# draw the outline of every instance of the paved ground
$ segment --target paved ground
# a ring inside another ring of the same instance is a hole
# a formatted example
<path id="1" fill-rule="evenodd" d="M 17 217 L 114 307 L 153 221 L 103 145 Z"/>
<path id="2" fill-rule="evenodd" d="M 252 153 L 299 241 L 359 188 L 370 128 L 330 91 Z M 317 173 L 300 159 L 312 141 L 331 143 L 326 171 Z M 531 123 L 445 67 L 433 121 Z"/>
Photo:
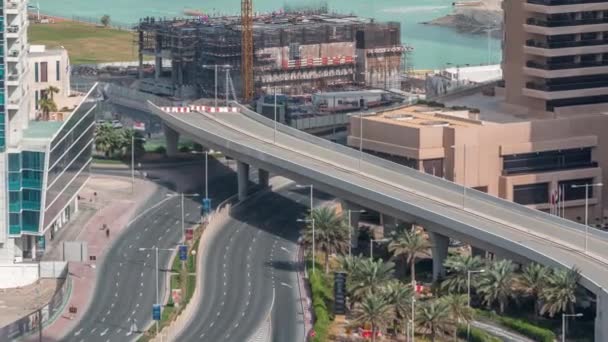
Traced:
<path id="1" fill-rule="evenodd" d="M 0 290 L 0 327 L 8 324 L 34 311 L 42 305 L 49 302 L 60 282 L 55 279 L 43 279 L 42 281 L 23 287 Z"/>

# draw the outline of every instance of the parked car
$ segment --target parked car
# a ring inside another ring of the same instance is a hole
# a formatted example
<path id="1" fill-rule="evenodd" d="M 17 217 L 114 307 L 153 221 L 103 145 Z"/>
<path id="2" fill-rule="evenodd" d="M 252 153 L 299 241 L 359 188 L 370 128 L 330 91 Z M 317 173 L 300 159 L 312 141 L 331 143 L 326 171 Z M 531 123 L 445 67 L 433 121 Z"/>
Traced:
<path id="1" fill-rule="evenodd" d="M 118 120 L 112 120 L 112 124 L 111 122 L 113 128 L 123 128 L 123 124 Z"/>

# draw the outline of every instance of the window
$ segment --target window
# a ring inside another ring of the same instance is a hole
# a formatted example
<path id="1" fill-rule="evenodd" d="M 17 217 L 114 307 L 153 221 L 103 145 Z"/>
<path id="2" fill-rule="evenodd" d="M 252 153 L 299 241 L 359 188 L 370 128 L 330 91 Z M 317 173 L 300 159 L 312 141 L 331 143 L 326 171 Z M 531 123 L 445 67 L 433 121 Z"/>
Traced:
<path id="1" fill-rule="evenodd" d="M 56 61 L 56 81 L 60 81 L 60 61 Z"/>
<path id="2" fill-rule="evenodd" d="M 34 65 L 34 70 L 35 82 L 39 82 L 39 64 L 37 61 Z"/>
<path id="3" fill-rule="evenodd" d="M 40 65 L 41 73 L 40 78 L 41 82 L 48 82 L 48 63 L 46 62 L 41 62 Z"/>
<path id="4" fill-rule="evenodd" d="M 40 100 L 39 96 L 39 92 L 37 89 L 35 92 L 35 109 L 38 110 L 39 108 L 39 100 Z"/>
<path id="5" fill-rule="evenodd" d="M 549 189 L 549 183 L 537 183 L 539 184 L 515 185 L 513 191 L 514 189 L 513 202 L 524 205 L 539 204 L 549 203 L 549 195 L 548 197 Z"/>
<path id="6" fill-rule="evenodd" d="M 586 190 L 584 186 L 579 186 L 582 185 L 589 184 L 589 185 L 593 184 L 593 178 L 586 178 L 584 179 L 579 179 L 563 181 L 558 182 L 558 186 L 563 190 L 563 195 L 566 201 L 576 200 L 580 200 L 585 199 L 585 192 Z M 593 186 L 589 186 L 588 192 L 589 198 L 593 198 Z"/>
<path id="7" fill-rule="evenodd" d="M 591 147 L 582 148 L 527 153 L 503 156 L 503 173 L 508 175 L 563 170 L 581 168 L 595 167 L 596 163 L 592 161 Z"/>

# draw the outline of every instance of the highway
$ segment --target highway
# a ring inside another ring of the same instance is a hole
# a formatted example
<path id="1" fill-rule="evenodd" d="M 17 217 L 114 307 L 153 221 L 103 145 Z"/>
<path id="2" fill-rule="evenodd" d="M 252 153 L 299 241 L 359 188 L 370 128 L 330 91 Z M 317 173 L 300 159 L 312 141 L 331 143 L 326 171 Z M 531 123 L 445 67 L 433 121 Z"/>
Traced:
<path id="1" fill-rule="evenodd" d="M 186 183 L 181 182 L 184 178 L 176 176 L 176 171 L 169 169 L 149 171 L 166 187 L 161 187 L 144 205 L 143 210 L 149 210 L 137 217 L 109 249 L 103 262 L 99 267 L 96 287 L 89 306 L 82 319 L 73 330 L 66 335 L 63 341 L 101 341 L 128 341 L 137 337 L 130 330 L 132 322 L 136 324 L 139 330 L 144 330 L 152 320 L 152 305 L 156 300 L 156 273 L 154 251 L 139 251 L 139 248 L 150 248 L 175 249 L 181 239 L 181 206 L 179 198 L 171 188 L 187 192 L 201 191 L 201 188 L 191 188 L 185 187 L 202 181 L 202 174 L 200 166 L 194 166 L 189 169 L 181 168 L 178 174 L 192 174 Z M 216 203 L 226 198 L 235 191 L 235 175 L 214 159 L 210 159 L 210 195 Z M 200 205 L 194 200 L 188 197 L 185 201 L 186 227 L 193 224 L 200 219 Z M 161 298 L 165 292 L 166 271 L 172 252 L 162 250 L 159 254 L 160 275 L 159 287 Z M 129 171 L 114 170 L 116 171 L 99 170 L 104 173 L 119 175 Z"/>
<path id="2" fill-rule="evenodd" d="M 578 267 L 582 274 L 581 284 L 602 298 L 598 307 L 598 320 L 604 320 L 602 306 L 608 313 L 608 294 L 604 289 L 608 288 L 608 234 L 590 228 L 588 253 L 584 253 L 585 237 L 584 226 L 473 190 L 468 190 L 464 202 L 462 186 L 366 154 L 360 155 L 358 151 L 331 143 L 279 124 L 275 139 L 272 121 L 241 108 L 242 113 L 168 113 L 150 104 L 150 111 L 161 118 L 169 127 L 182 134 L 195 137 L 202 144 L 221 151 L 240 161 L 303 183 L 312 183 L 318 188 L 339 198 L 344 198 L 363 207 L 375 210 L 408 222 L 415 222 L 430 230 L 474 245 L 502 251 L 550 266 Z M 596 323 L 596 338 L 608 341 L 608 321 Z"/>
<path id="3" fill-rule="evenodd" d="M 275 295 L 272 314 L 273 342 L 288 342 L 303 341 L 304 331 L 302 311 L 298 301 L 299 297 L 296 269 L 300 265 L 295 263 L 297 250 L 296 242 L 299 235 L 296 220 L 306 214 L 309 201 L 308 192 L 284 188 L 275 193 L 269 192 L 256 195 L 236 208 L 228 222 L 213 236 L 211 246 L 204 258 L 204 272 L 201 276 L 203 284 L 203 295 L 192 320 L 183 330 L 182 335 L 176 340 L 187 341 L 233 341 L 246 342 L 265 318 L 266 319 Z"/>

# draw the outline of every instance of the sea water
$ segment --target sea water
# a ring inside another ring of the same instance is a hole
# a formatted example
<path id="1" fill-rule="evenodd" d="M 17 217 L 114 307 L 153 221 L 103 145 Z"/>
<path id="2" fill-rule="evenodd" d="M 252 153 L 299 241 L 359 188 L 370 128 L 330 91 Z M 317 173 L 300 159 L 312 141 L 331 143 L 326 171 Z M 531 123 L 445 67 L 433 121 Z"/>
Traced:
<path id="1" fill-rule="evenodd" d="M 361 16 L 374 18 L 379 21 L 397 21 L 401 23 L 402 33 L 402 42 L 413 47 L 414 51 L 410 59 L 411 66 L 415 69 L 439 69 L 450 65 L 464 65 L 495 64 L 501 61 L 500 40 L 481 35 L 462 34 L 450 28 L 426 25 L 420 23 L 451 13 L 453 0 L 327 0 L 330 11 L 349 13 Z M 172 18 L 184 15 L 184 10 L 198 10 L 211 14 L 237 14 L 240 10 L 240 0 L 63 0 L 30 0 L 30 5 L 36 6 L 38 2 L 42 12 L 65 17 L 80 16 L 96 18 L 106 14 L 110 15 L 112 21 L 123 23 L 136 23 L 140 18 L 148 16 Z M 318 4 L 319 0 L 253 0 L 255 12 L 270 12 L 282 8 L 285 4 L 293 6 Z"/>

